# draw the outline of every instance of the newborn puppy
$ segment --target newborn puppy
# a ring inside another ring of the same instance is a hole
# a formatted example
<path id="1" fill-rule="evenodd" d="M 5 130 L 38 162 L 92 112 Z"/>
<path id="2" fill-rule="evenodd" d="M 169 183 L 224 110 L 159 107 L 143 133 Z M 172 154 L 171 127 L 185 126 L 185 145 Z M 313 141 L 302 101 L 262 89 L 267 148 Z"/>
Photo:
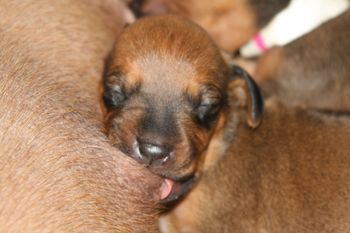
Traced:
<path id="1" fill-rule="evenodd" d="M 107 65 L 104 80 L 104 100 L 107 108 L 106 125 L 109 138 L 113 141 L 114 145 L 125 153 L 151 169 L 155 173 L 165 178 L 167 186 L 162 196 L 163 199 L 170 200 L 176 199 L 188 189 L 199 168 L 201 159 L 205 153 L 209 143 L 222 128 L 225 122 L 228 107 L 227 90 L 232 73 L 221 57 L 220 52 L 206 33 L 200 27 L 189 21 L 175 16 L 157 16 L 141 19 L 124 30 L 118 41 Z M 258 124 L 260 117 L 260 107 L 256 101 L 251 104 L 251 114 L 248 114 L 248 122 L 253 128 Z M 256 95 L 253 88 L 251 95 Z"/>

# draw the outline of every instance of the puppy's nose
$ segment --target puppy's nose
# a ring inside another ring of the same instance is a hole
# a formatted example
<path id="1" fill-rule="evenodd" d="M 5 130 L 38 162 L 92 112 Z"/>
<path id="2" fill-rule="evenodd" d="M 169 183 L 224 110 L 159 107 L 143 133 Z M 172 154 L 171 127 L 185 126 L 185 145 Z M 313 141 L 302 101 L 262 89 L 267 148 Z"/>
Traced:
<path id="1" fill-rule="evenodd" d="M 171 152 L 167 146 L 163 146 L 151 143 L 139 141 L 139 150 L 142 156 L 143 163 L 144 162 L 149 164 L 160 160 L 165 162 Z"/>

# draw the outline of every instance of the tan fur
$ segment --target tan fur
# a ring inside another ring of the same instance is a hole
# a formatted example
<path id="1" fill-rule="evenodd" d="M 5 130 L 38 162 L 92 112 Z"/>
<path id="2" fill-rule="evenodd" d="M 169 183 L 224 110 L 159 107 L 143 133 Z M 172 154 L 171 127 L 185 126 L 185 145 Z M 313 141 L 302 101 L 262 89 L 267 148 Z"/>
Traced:
<path id="1" fill-rule="evenodd" d="M 2 0 L 0 10 L 0 151 L 0 231 L 9 233 L 18 232 L 150 232 L 155 231 L 156 207 L 160 183 L 158 178 L 111 146 L 102 131 L 101 114 L 98 106 L 99 96 L 97 85 L 101 76 L 104 60 L 124 22 L 124 7 L 117 1 L 110 0 L 100 1 L 87 0 L 72 1 L 18 0 L 10 1 Z"/>
<path id="2" fill-rule="evenodd" d="M 224 153 L 214 152 L 216 156 L 221 156 L 216 163 L 207 168 L 198 184 L 180 204 L 169 214 L 161 220 L 162 232 L 227 232 L 292 233 L 296 232 L 311 233 L 327 232 L 338 233 L 350 232 L 350 197 L 350 154 L 350 119 L 348 115 L 342 117 L 311 111 L 287 108 L 271 99 L 266 104 L 266 115 L 258 129 L 252 130 L 238 121 L 243 116 L 235 115 L 237 119 L 231 119 L 235 123 L 225 129 L 226 133 L 237 132 L 230 139 L 222 142 L 228 148 Z"/>

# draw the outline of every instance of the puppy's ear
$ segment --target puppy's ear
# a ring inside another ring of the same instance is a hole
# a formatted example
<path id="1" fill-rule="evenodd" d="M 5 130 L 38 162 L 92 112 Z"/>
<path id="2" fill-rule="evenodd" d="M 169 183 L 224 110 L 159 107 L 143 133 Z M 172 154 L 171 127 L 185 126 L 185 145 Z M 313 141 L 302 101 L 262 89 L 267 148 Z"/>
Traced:
<path id="1" fill-rule="evenodd" d="M 255 128 L 260 124 L 262 117 L 264 109 L 264 102 L 263 97 L 259 88 L 255 82 L 249 74 L 244 70 L 240 67 L 235 65 L 231 65 L 232 72 L 230 78 L 231 79 L 230 84 L 230 93 L 229 98 L 234 101 L 234 107 L 247 107 L 248 111 L 247 112 L 247 122 L 250 127 Z"/>

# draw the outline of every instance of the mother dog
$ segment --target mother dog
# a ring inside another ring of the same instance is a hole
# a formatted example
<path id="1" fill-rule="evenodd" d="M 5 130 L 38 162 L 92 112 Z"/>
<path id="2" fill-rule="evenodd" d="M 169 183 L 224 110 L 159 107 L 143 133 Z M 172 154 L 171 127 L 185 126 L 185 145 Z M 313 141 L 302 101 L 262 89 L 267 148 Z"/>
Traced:
<path id="1" fill-rule="evenodd" d="M 160 180 L 145 169 L 110 146 L 101 130 L 101 116 L 98 106 L 97 84 L 102 72 L 103 60 L 115 38 L 126 21 L 125 10 L 120 2 L 111 0 L 96 1 L 90 0 L 69 1 L 19 0 L 10 1 L 0 0 L 0 16 L 0 174 L 0 232 L 151 232 L 155 230 L 155 204 L 158 199 Z"/>

